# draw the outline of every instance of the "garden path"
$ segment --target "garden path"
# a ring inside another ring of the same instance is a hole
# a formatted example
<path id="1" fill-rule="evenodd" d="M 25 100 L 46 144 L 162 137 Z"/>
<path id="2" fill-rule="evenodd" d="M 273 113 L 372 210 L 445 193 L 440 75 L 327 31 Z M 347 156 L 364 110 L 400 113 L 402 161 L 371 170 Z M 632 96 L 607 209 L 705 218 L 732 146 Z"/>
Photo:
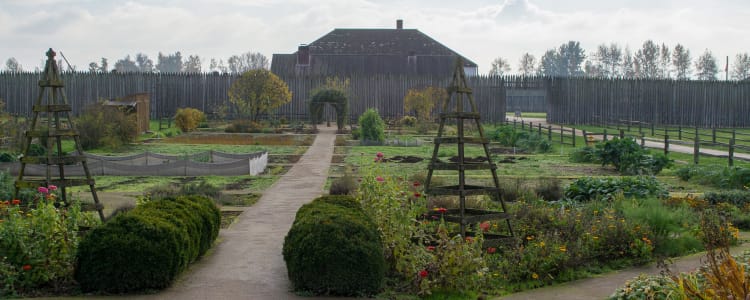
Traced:
<path id="1" fill-rule="evenodd" d="M 694 154 L 694 148 L 691 146 L 679 145 L 670 143 L 669 147 L 669 151 L 690 154 Z M 720 150 L 701 148 L 699 150 L 701 154 L 719 157 L 728 157 L 728 152 Z M 524 119 L 517 118 L 518 121 L 524 120 L 528 125 L 528 122 L 532 122 L 536 127 L 536 124 L 542 124 L 542 126 L 547 126 L 546 119 L 540 118 L 522 118 Z M 644 144 L 646 148 L 660 149 L 664 149 L 664 143 L 648 140 L 646 140 Z M 740 153 L 734 152 L 734 159 L 741 159 L 746 161 L 750 161 L 750 154 L 744 153 Z M 555 124 L 551 124 L 553 131 L 560 131 L 560 125 Z M 601 136 L 595 136 L 595 140 L 600 140 Z M 566 130 L 570 130 L 573 128 L 567 127 L 562 127 Z"/>
<path id="2" fill-rule="evenodd" d="M 218 244 L 171 287 L 161 293 L 128 298 L 147 299 L 306 299 L 289 292 L 290 287 L 285 264 L 282 257 L 283 240 L 290 228 L 299 207 L 322 194 L 332 156 L 335 137 L 335 128 L 321 126 L 313 144 L 296 164 L 274 184 L 265 191 L 257 203 L 245 210 L 231 227 L 220 232 Z"/>

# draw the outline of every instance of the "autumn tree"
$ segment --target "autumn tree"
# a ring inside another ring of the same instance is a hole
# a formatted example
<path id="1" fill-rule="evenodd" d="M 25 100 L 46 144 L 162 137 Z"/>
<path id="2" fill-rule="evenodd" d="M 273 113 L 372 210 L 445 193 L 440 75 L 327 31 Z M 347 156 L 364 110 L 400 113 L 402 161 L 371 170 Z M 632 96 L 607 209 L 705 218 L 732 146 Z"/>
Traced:
<path id="1" fill-rule="evenodd" d="M 741 53 L 736 55 L 735 60 L 732 66 L 731 74 L 733 79 L 739 80 L 743 80 L 749 78 L 750 78 L 750 57 L 746 51 L 745 53 Z"/>
<path id="2" fill-rule="evenodd" d="M 691 62 L 690 51 L 680 44 L 677 44 L 672 52 L 672 65 L 674 66 L 675 76 L 676 79 L 684 80 L 689 78 L 690 74 Z"/>
<path id="3" fill-rule="evenodd" d="M 268 58 L 262 54 L 257 52 L 247 52 L 240 55 L 234 55 L 230 57 L 227 61 L 228 66 L 228 70 L 232 73 L 243 73 L 250 70 L 259 69 L 268 69 L 269 63 Z"/>
<path id="4" fill-rule="evenodd" d="M 716 80 L 717 78 L 718 68 L 716 60 L 710 50 L 706 49 L 703 55 L 700 56 L 695 63 L 696 73 L 697 79 L 702 80 Z"/>
<path id="5" fill-rule="evenodd" d="M 245 72 L 236 80 L 232 84 L 229 90 L 229 101 L 241 116 L 249 118 L 256 123 L 259 119 L 260 115 L 278 107 L 291 101 L 292 95 L 286 83 L 277 76 L 266 69 L 256 69 Z"/>
<path id="6" fill-rule="evenodd" d="M 197 55 L 190 55 L 187 59 L 187 60 L 183 65 L 182 71 L 184 72 L 193 73 L 200 73 L 202 69 L 202 64 L 199 56 Z"/>
<path id="7" fill-rule="evenodd" d="M 404 99 L 404 112 L 414 112 L 418 122 L 428 122 L 433 119 L 432 114 L 437 103 L 440 103 L 448 97 L 445 89 L 436 87 L 428 87 L 420 89 L 410 89 Z"/>

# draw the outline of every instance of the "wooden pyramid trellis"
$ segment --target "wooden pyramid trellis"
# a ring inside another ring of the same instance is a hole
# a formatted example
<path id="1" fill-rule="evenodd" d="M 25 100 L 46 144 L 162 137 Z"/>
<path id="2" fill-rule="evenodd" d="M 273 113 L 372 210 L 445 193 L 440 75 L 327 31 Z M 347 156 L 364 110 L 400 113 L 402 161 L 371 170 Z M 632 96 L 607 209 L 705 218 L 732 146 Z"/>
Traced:
<path id="1" fill-rule="evenodd" d="M 92 179 L 80 141 L 79 135 L 70 118 L 71 107 L 63 90 L 64 86 L 55 59 L 56 54 L 51 48 L 46 52 L 47 58 L 42 79 L 39 82 L 40 90 L 39 95 L 33 106 L 33 115 L 30 128 L 26 133 L 23 156 L 21 160 L 21 167 L 15 185 L 15 192 L 16 198 L 20 189 L 54 185 L 59 188 L 63 203 L 69 204 L 67 197 L 67 187 L 89 185 L 95 206 L 100 218 L 104 219 L 103 211 L 96 192 L 94 179 Z M 46 173 L 44 178 L 25 178 L 25 171 L 28 164 L 46 165 Z M 85 178 L 66 177 L 65 166 L 82 164 L 85 174 Z M 30 156 L 30 148 L 35 138 L 46 150 L 46 154 L 42 156 Z M 63 140 L 73 139 L 77 153 L 73 155 L 66 155 L 63 151 L 62 144 Z M 57 173 L 52 172 L 56 168 Z"/>
<path id="2" fill-rule="evenodd" d="M 437 136 L 434 140 L 434 148 L 431 160 L 428 166 L 428 173 L 425 185 L 425 190 L 428 195 L 459 197 L 459 209 L 447 209 L 442 215 L 446 222 L 460 223 L 460 234 L 465 237 L 474 235 L 474 232 L 468 231 L 467 227 L 483 222 L 494 221 L 500 230 L 492 230 L 484 234 L 485 246 L 495 246 L 506 243 L 513 235 L 510 218 L 503 200 L 500 196 L 499 180 L 497 174 L 497 166 L 492 162 L 488 146 L 489 141 L 485 136 L 480 121 L 480 115 L 472 95 L 472 89 L 468 87 L 463 67 L 463 60 L 459 57 L 456 62 L 452 81 L 447 89 L 448 97 L 443 104 Z M 467 196 L 488 195 L 493 199 L 500 201 L 501 211 L 491 211 L 466 207 Z M 483 186 L 467 184 L 466 171 L 489 170 L 492 176 L 494 186 Z M 432 186 L 432 176 L 437 170 L 458 171 L 458 184 L 446 186 Z M 443 162 L 438 159 L 439 149 L 447 144 L 456 144 L 458 153 L 457 159 L 450 162 Z M 466 158 L 465 148 L 482 145 L 486 159 L 470 160 Z M 446 136 L 446 123 L 456 123 L 456 136 Z M 478 136 L 467 136 L 468 129 L 465 122 L 475 123 Z M 455 102 L 455 110 L 450 112 L 451 102 Z M 465 104 L 469 105 L 470 111 L 465 111 Z"/>

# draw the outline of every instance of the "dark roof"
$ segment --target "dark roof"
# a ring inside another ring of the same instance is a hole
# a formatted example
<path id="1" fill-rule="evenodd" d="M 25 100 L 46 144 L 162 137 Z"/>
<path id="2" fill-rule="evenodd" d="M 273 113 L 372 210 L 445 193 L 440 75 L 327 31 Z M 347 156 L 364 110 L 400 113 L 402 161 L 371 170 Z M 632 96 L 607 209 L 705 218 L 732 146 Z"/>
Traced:
<path id="1" fill-rule="evenodd" d="M 460 55 L 416 29 L 334 29 L 334 30 L 308 45 L 312 55 L 318 54 L 339 55 L 393 55 L 406 56 L 415 54 L 421 56 L 453 56 Z M 474 62 L 464 58 L 467 66 L 477 66 Z"/>
<path id="2" fill-rule="evenodd" d="M 336 29 L 307 45 L 310 58 L 309 66 L 304 71 L 296 67 L 298 51 L 291 54 L 273 54 L 271 70 L 278 75 L 306 73 L 311 74 L 334 75 L 363 73 L 374 74 L 452 74 L 453 65 L 456 58 L 459 54 L 416 29 Z M 462 56 L 465 67 L 478 67 L 475 63 Z"/>

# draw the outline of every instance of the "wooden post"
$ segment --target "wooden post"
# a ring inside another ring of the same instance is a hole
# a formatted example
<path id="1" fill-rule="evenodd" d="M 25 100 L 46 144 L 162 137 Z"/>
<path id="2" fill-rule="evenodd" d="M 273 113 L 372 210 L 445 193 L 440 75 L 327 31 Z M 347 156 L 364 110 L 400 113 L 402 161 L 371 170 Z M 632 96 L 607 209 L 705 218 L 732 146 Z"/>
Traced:
<path id="1" fill-rule="evenodd" d="M 549 124 L 547 130 L 549 131 L 547 132 L 548 136 L 548 141 L 552 142 L 552 126 L 550 125 Z"/>
<path id="2" fill-rule="evenodd" d="M 682 128 L 680 124 L 678 127 L 678 140 L 682 140 Z"/>
<path id="3" fill-rule="evenodd" d="M 619 131 L 619 138 L 622 139 L 625 137 L 624 131 L 625 130 L 621 129 Z"/>
<path id="4" fill-rule="evenodd" d="M 582 135 L 584 139 L 585 146 L 589 146 L 589 141 L 587 137 L 587 133 L 586 130 L 582 130 Z"/>
<path id="5" fill-rule="evenodd" d="M 694 164 L 698 165 L 697 164 L 699 163 L 699 159 L 700 143 L 698 132 L 698 128 L 696 125 L 695 130 L 694 149 Z"/>
<path id="6" fill-rule="evenodd" d="M 733 138 L 729 140 L 728 159 L 728 164 L 731 168 L 733 165 L 733 163 L 734 159 L 733 159 L 735 147 L 735 139 Z"/>
<path id="7" fill-rule="evenodd" d="M 563 144 L 564 144 L 564 132 L 562 124 L 560 127 L 560 143 Z"/>
<path id="8" fill-rule="evenodd" d="M 575 149 L 576 146 L 576 129 L 574 128 L 572 128 L 572 140 L 573 140 L 572 144 Z"/>
<path id="9" fill-rule="evenodd" d="M 712 144 L 716 145 L 716 128 L 714 127 L 712 127 Z"/>
<path id="10" fill-rule="evenodd" d="M 603 132 L 603 141 L 605 141 L 605 143 L 608 139 L 608 137 L 606 127 Z"/>
<path id="11" fill-rule="evenodd" d="M 641 141 L 640 146 L 641 144 L 641 148 L 645 148 L 645 134 L 641 133 L 640 139 Z"/>
<path id="12" fill-rule="evenodd" d="M 531 122 L 529 122 L 529 131 L 532 132 L 533 132 L 533 123 Z"/>
<path id="13" fill-rule="evenodd" d="M 664 139 L 664 154 L 667 155 L 668 155 L 669 151 L 669 136 L 665 134 Z"/>
<path id="14" fill-rule="evenodd" d="M 653 123 L 651 123 L 651 136 L 654 136 L 655 134 L 655 124 Z"/>
<path id="15" fill-rule="evenodd" d="M 542 127 L 541 123 L 538 123 L 538 134 L 541 138 L 542 132 Z"/>
<path id="16" fill-rule="evenodd" d="M 517 122 L 514 118 L 513 123 L 513 128 L 515 129 L 516 128 L 516 124 Z"/>

